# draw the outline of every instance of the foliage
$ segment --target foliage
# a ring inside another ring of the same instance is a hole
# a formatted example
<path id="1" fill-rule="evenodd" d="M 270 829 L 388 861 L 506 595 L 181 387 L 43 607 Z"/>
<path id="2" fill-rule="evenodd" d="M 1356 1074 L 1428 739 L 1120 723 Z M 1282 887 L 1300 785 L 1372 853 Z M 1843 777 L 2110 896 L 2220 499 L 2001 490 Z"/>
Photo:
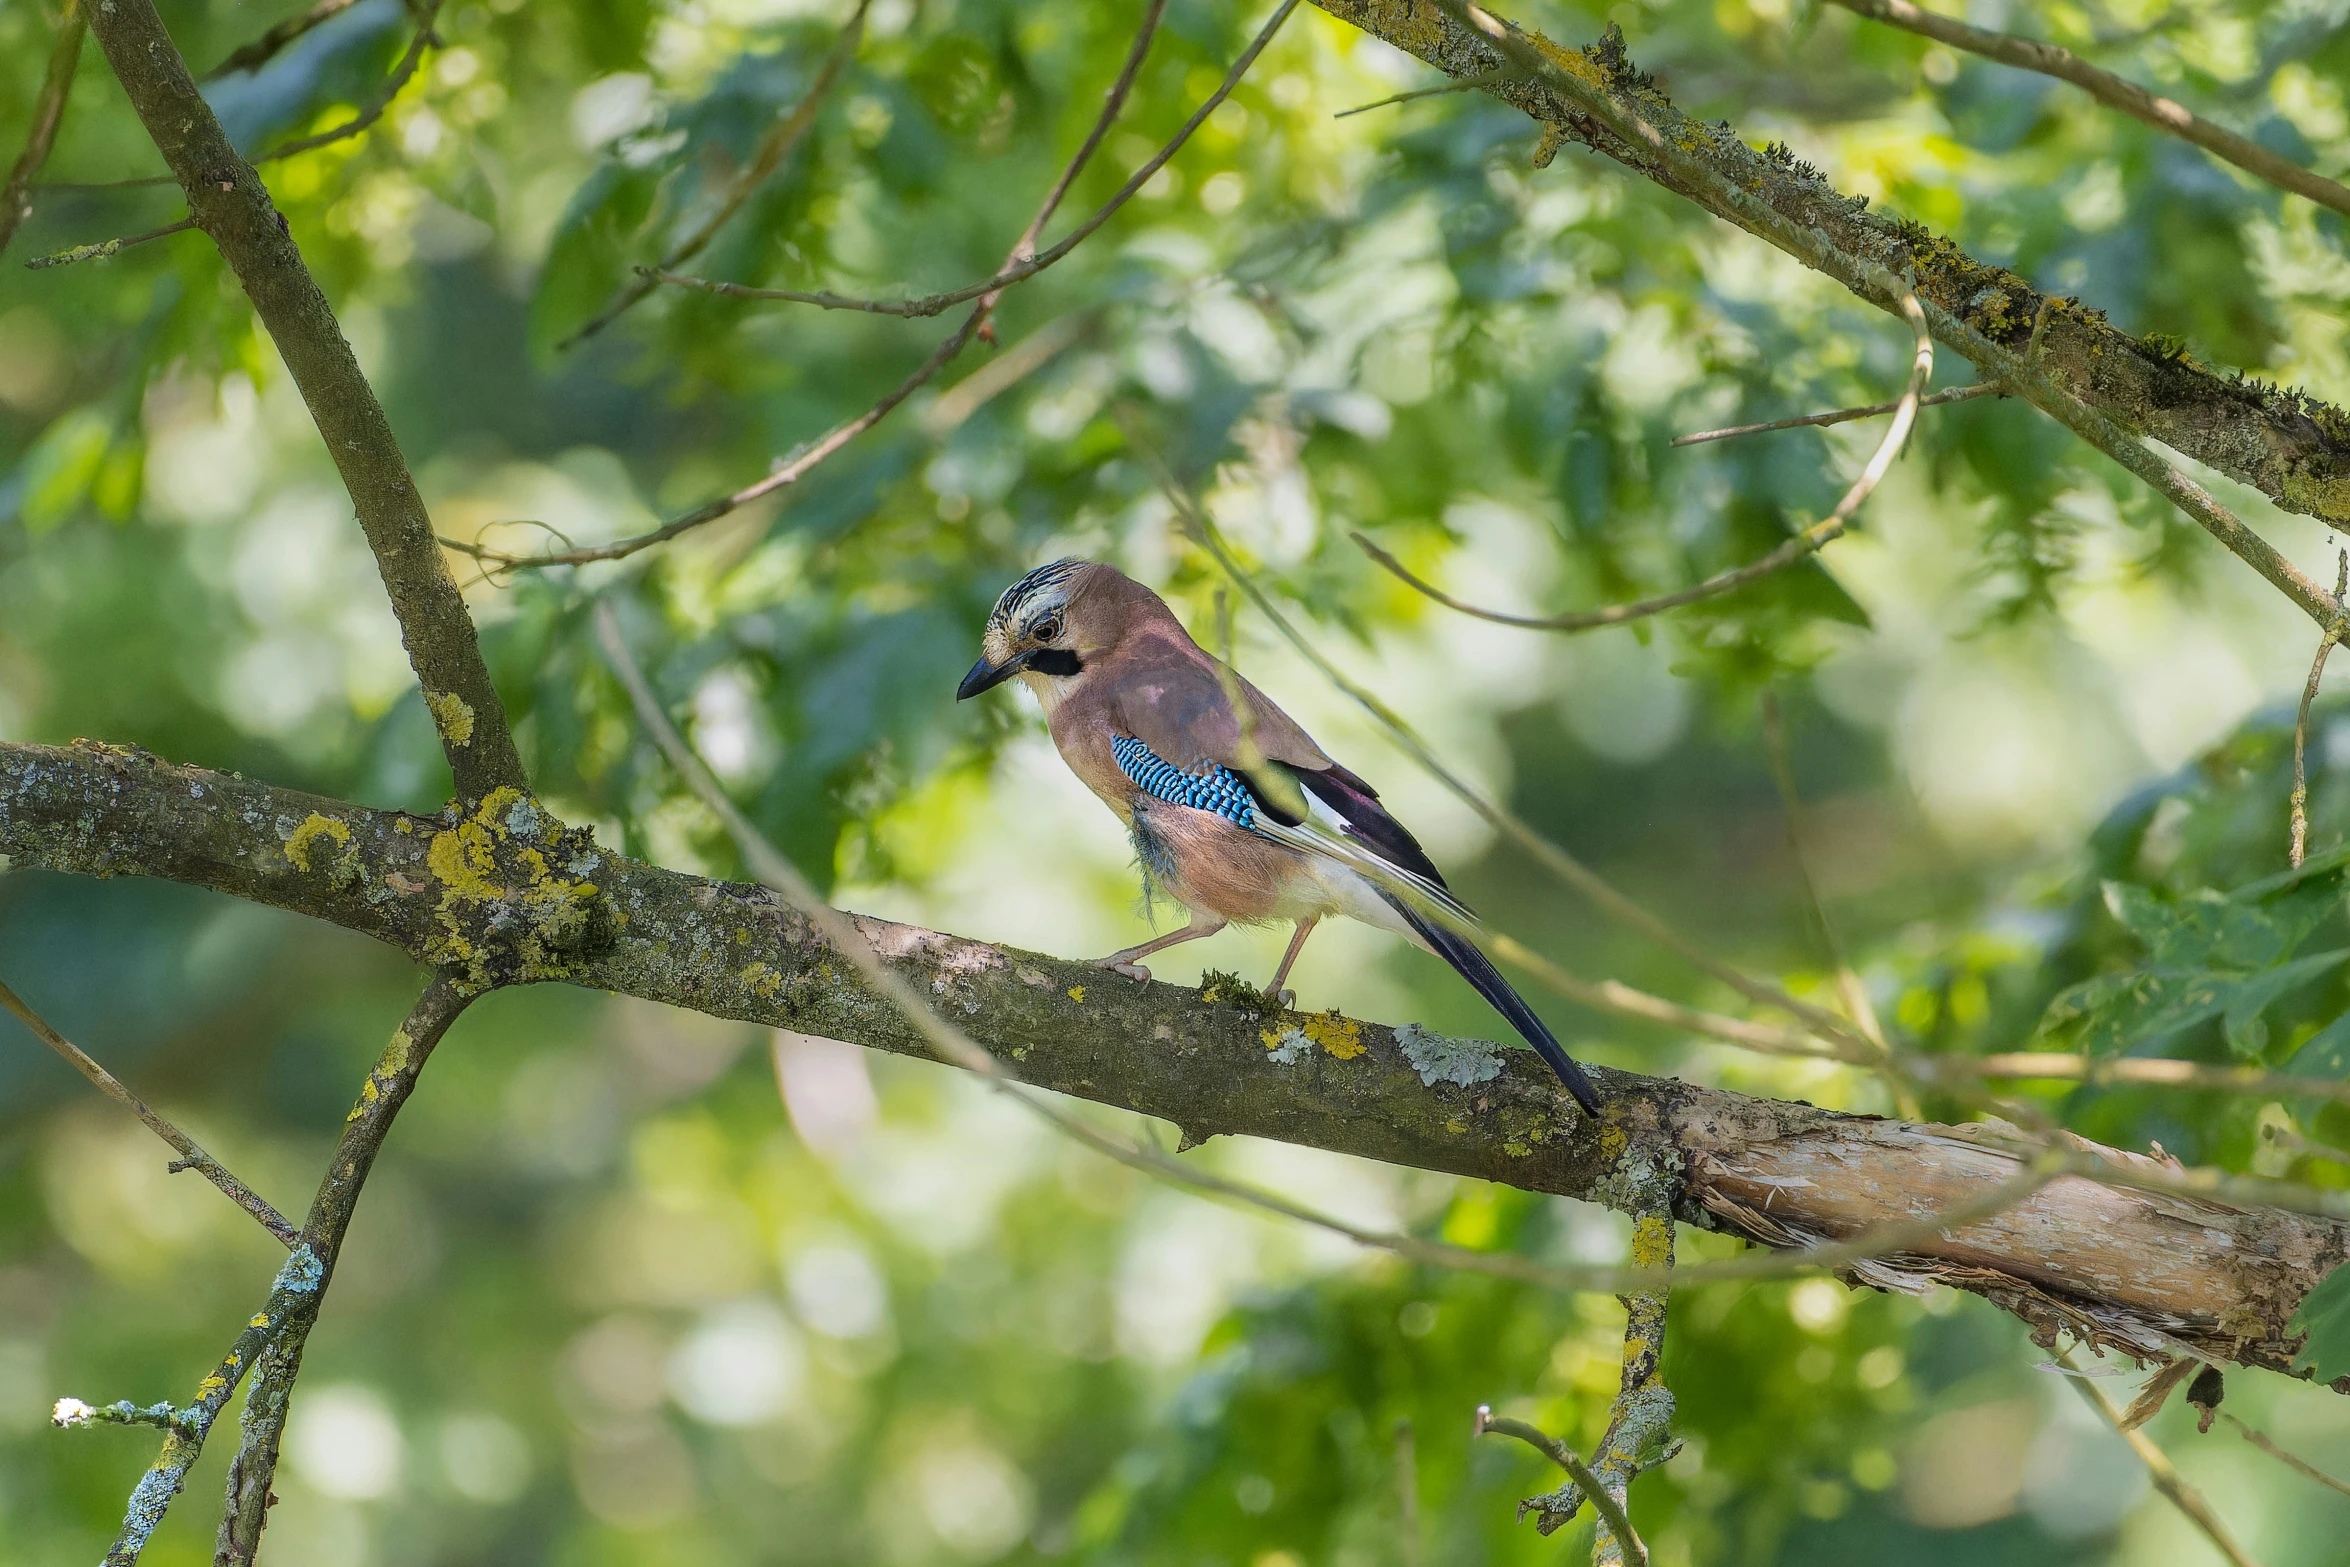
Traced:
<path id="1" fill-rule="evenodd" d="M 757 823 L 842 902 L 1062 951 L 1107 951 L 1141 928 L 1116 828 L 1054 771 L 1024 707 L 948 699 L 998 587 L 1055 553 L 1108 556 L 1161 586 L 1207 639 L 1223 579 L 1185 539 L 1120 421 L 1145 433 L 1314 633 L 1531 821 L 1726 958 L 1833 996 L 1758 736 L 1757 692 L 1785 696 L 1814 872 L 1839 938 L 1900 1045 L 1955 1054 L 2058 1048 L 2350 1077 L 2349 714 L 2321 699 L 2309 732 L 2313 859 L 2284 874 L 2293 708 L 2315 639 L 2259 582 L 2049 420 L 2000 397 L 1933 409 L 1850 539 L 1741 593 L 1634 628 L 1559 641 L 1452 617 L 1372 566 L 1352 530 L 1478 603 L 1549 612 L 1662 593 L 1751 560 L 1830 509 L 1880 428 L 1867 423 L 1674 449 L 1673 435 L 1890 397 L 1909 361 L 1906 333 L 1660 189 L 1572 150 L 1536 171 L 1531 125 L 1477 93 L 1331 117 L 1436 78 L 1307 9 L 1165 173 L 1069 260 L 1004 295 L 990 340 L 800 484 L 626 563 L 472 581 L 490 660 L 549 805 L 634 854 L 739 875 L 733 849 L 643 740 L 593 645 L 593 597 L 616 598 L 662 692 Z M 1551 1561 L 1510 1503 L 1552 1483 L 1529 1454 L 1463 1435 L 1486 1399 L 1588 1445 L 1615 1386 L 1619 1307 L 1366 1259 L 1160 1190 L 1012 1123 L 942 1071 L 555 993 L 500 996 L 461 1023 L 392 1144 L 313 1348 L 270 1550 L 338 1562 Z M 894 387 L 955 324 L 661 291 L 579 346 L 557 347 L 700 220 L 833 47 L 837 5 L 458 0 L 416 81 L 372 132 L 267 166 L 271 190 L 382 394 L 444 536 L 515 551 L 628 536 L 746 483 Z M 334 472 L 233 279 L 200 234 L 0 281 L 0 737 L 98 737 L 373 803 L 437 809 L 449 780 Z M 1612 18 L 1676 102 L 2200 361 L 2350 400 L 2343 224 L 2052 83 L 1786 0 L 1529 4 L 1516 19 L 1586 43 Z M 1666 1360 L 1689 1448 L 1632 1495 L 1659 1562 L 2182 1560 L 2135 1467 L 1989 1307 L 1805 1282 L 1700 1288 L 1677 1302 Z M 160 1397 L 208 1365 L 275 1265 L 267 1242 L 30 1042 L 0 1023 L 0 1536 L 22 1562 L 85 1561 L 112 1535 L 144 1435 L 37 1429 L 51 1397 Z M 737 283 L 899 299 L 989 277 L 1098 110 L 1141 8 L 990 0 L 877 0 L 855 60 L 796 151 L 690 267 Z M 0 972 L 283 1205 L 316 1163 L 411 976 L 343 939 L 172 888 L 0 879 Z M 2350 167 L 2350 29 L 2339 6 L 2114 1 L 2008 15 L 2326 172 Z M 1735 1000 L 1599 919 L 1440 796 L 1242 613 L 1238 660 L 1393 800 L 1492 923 L 1583 972 L 1721 1009 Z M 2343 1108 L 2124 1086 L 2020 1090 L 2085 1136 L 2327 1187 L 2350 1184 Z M 1251 1145 L 1193 1156 L 1449 1242 L 1576 1259 L 1621 1253 L 1615 1221 L 1521 1193 Z M 212 101 L 247 149 L 339 124 L 371 96 L 414 24 L 392 0 L 365 0 Z M 1104 203 L 1205 95 L 1263 18 L 1226 0 L 1174 0 L 1129 105 L 1047 239 Z M 1893 1109 L 1880 1083 L 1838 1067 L 1760 1059 L 1539 1001 L 1577 1055 L 1856 1109 Z M 1298 970 L 1303 999 L 1489 1034 L 1477 1000 L 1393 943 L 1329 932 Z M 2339 1520 L 2285 1471 L 2238 1471 L 2169 1415 L 2153 1429 L 2279 1562 L 2328 1560 Z M 47 177 L 89 183 L 153 173 L 156 158 L 91 47 Z M 171 187 L 42 190 L 10 260 L 169 223 Z M 2350 1424 L 2314 1391 L 2238 1377 L 2229 1398 L 2341 1473 Z M 51 18 L 0 10 L 0 153 L 31 114 Z M 262 26 L 247 6 L 175 0 L 165 17 L 199 70 Z M 148 1559 L 207 1561 L 215 1452 Z M 2253 503 L 2245 515 L 2329 581 L 2316 529 Z M 1234 934 L 1193 961 L 1261 977 L 1279 940 Z M 2339 1370 L 2338 1275 L 2309 1309 L 2320 1376 Z M 1396 1422 L 1414 1433 L 1418 1540 L 1401 1526 Z"/>

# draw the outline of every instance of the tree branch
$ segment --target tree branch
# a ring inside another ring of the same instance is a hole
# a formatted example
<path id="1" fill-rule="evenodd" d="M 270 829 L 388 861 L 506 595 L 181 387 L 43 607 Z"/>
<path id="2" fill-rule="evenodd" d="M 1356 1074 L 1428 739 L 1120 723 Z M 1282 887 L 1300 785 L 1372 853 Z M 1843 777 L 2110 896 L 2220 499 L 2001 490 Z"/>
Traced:
<path id="1" fill-rule="evenodd" d="M 2067 81 L 2105 105 L 2188 142 L 2276 186 L 2350 216 L 2350 189 L 2198 116 L 2176 102 L 2087 62 L 2063 47 L 1979 28 L 1923 10 L 1905 0 L 1832 0 L 1850 11 L 2006 65 Z"/>
<path id="2" fill-rule="evenodd" d="M 300 1238 L 294 1226 L 173 1123 L 146 1105 L 110 1072 L 50 1026 L 4 983 L 0 983 L 0 1007 L 15 1015 L 34 1034 L 109 1097 L 127 1109 L 183 1158 L 170 1169 L 195 1169 L 290 1249 Z"/>
<path id="3" fill-rule="evenodd" d="M 29 192 L 54 143 L 78 63 L 86 29 L 86 18 L 79 0 L 68 0 L 22 151 L 0 189 L 0 251 L 4 251 L 20 224 L 31 212 Z"/>
<path id="4" fill-rule="evenodd" d="M 1670 1157 L 1677 1219 L 1786 1247 L 1847 1239 L 1926 1215 L 2001 1210 L 1919 1239 L 1901 1256 L 1847 1262 L 1860 1281 L 1914 1291 L 1940 1281 L 1986 1296 L 2046 1333 L 2074 1331 L 2156 1360 L 2183 1350 L 2283 1370 L 2297 1347 L 2286 1325 L 2303 1296 L 2350 1253 L 2350 1223 L 2259 1206 L 2250 1191 L 2218 1181 L 2180 1192 L 2181 1172 L 2114 1150 L 2093 1150 L 2095 1178 L 2037 1171 L 2023 1141 L 1996 1123 L 1952 1128 L 1847 1116 L 1598 1068 L 1609 1120 L 1586 1124 L 1531 1055 L 1496 1048 L 1492 1076 L 1470 1085 L 1426 1080 L 1390 1027 L 1326 1014 L 1320 1051 L 1285 1066 L 1268 1049 L 1301 1020 L 1261 1017 L 1172 985 L 1130 986 L 1090 966 L 862 918 L 857 929 L 919 994 L 943 998 L 967 1035 L 1033 1085 L 1164 1118 L 1195 1142 L 1222 1133 L 1257 1135 L 1595 1201 L 1614 1194 L 1626 1145 Z M 77 874 L 158 876 L 326 919 L 447 969 L 459 994 L 517 982 L 562 981 L 906 1054 L 931 1055 L 932 1043 L 838 959 L 811 924 L 766 891 L 662 870 L 610 853 L 515 792 L 433 818 L 377 811 L 103 747 L 0 745 L 0 849 L 19 865 Z M 2013 1203 L 2005 1187 L 2038 1183 Z"/>
<path id="5" fill-rule="evenodd" d="M 223 1516 L 216 1540 L 214 1567 L 250 1567 L 264 1525 L 288 1405 L 309 1331 L 314 1324 L 358 1198 L 395 1117 L 410 1095 L 425 1061 L 471 998 L 448 974 L 435 974 L 364 1082 L 303 1227 L 301 1255 L 314 1255 L 319 1271 L 315 1286 L 298 1301 L 268 1342 L 248 1388 L 239 1451 L 229 1467 Z"/>
<path id="6" fill-rule="evenodd" d="M 256 155 L 255 163 L 282 160 L 361 134 L 379 121 L 391 103 L 413 77 L 425 53 L 438 42 L 433 27 L 445 0 L 424 0 L 411 42 L 376 95 L 349 120 L 320 132 L 293 139 Z"/>
<path id="7" fill-rule="evenodd" d="M 288 45 L 314 28 L 351 7 L 357 0 L 318 0 L 308 11 L 273 26 L 256 39 L 236 49 L 204 76 L 203 80 L 209 82 L 240 71 L 252 71 L 264 64 Z"/>
<path id="8" fill-rule="evenodd" d="M 299 388 L 351 498 L 402 629 L 403 640 L 454 772 L 459 797 L 471 802 L 503 786 L 525 787 L 524 773 L 468 614 L 385 414 L 258 174 L 233 148 L 191 78 L 149 0 L 111 0 L 94 12 L 94 31 L 137 113 L 187 195 L 192 214 L 234 269 Z"/>
<path id="9" fill-rule="evenodd" d="M 1633 70 L 1614 31 L 1592 52 L 1567 49 L 1456 0 L 1316 0 L 1323 9 L 1460 79 L 1509 72 L 1486 92 L 1520 109 L 1561 137 L 1583 143 L 1766 241 L 1891 313 L 1905 286 L 1915 285 L 1935 338 L 2148 481 L 2266 576 L 2323 626 L 2337 613 L 2330 596 L 2203 492 L 2138 443 L 2148 435 L 2259 490 L 2281 506 L 2338 525 L 2350 523 L 2350 416 L 2301 395 L 2218 377 L 2184 356 L 2128 338 L 2091 310 L 2041 295 L 2013 273 L 1985 265 L 1921 226 L 1874 214 L 1792 159 L 1757 152 L 1726 130 L 1690 120 Z M 2015 352 L 2044 318 L 2045 338 L 2031 364 Z"/>
<path id="10" fill-rule="evenodd" d="M 2185 1480 L 2159 1446 L 2141 1430 L 2126 1423 L 2101 1390 L 2084 1377 L 2066 1377 L 2084 1401 L 2126 1440 L 2145 1467 L 2153 1484 L 2213 1545 L 2234 1567 L 2262 1567 L 2236 1540 L 2199 1489 Z M 2073 1369 L 2069 1354 L 2057 1358 L 2068 1369 Z"/>

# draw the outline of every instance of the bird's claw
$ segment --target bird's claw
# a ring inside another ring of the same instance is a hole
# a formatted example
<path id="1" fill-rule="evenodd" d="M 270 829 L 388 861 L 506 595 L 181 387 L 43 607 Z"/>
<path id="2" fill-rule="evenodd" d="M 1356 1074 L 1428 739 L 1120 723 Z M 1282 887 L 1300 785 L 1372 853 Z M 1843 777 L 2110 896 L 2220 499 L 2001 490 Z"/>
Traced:
<path id="1" fill-rule="evenodd" d="M 1152 981 L 1151 971 L 1140 963 L 1112 958 L 1100 960 L 1097 965 L 1145 985 Z"/>
<path id="2" fill-rule="evenodd" d="M 1295 1010 L 1296 992 L 1292 989 L 1282 989 L 1272 993 L 1272 998 L 1279 1007 L 1285 1010 Z"/>

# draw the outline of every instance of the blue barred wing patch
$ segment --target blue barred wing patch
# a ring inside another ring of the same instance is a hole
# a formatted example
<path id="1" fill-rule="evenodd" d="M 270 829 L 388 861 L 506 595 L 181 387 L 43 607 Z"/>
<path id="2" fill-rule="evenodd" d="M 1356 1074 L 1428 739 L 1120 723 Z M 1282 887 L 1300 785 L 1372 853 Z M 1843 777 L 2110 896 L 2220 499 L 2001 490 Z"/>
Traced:
<path id="1" fill-rule="evenodd" d="M 1254 799 L 1242 777 L 1230 770 L 1213 764 L 1198 772 L 1183 771 L 1156 754 L 1148 745 L 1135 737 L 1112 736 L 1113 755 L 1122 772 L 1145 794 L 1162 801 L 1214 813 L 1249 831 L 1256 828 Z"/>

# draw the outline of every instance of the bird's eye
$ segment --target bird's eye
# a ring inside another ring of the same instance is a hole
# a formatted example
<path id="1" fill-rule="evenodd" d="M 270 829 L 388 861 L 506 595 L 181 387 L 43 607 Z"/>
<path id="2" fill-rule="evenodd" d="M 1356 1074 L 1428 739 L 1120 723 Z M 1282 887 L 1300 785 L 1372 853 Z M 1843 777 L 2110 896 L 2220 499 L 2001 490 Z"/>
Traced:
<path id="1" fill-rule="evenodd" d="M 1061 618 L 1056 615 L 1047 615 L 1032 623 L 1029 629 L 1029 635 L 1032 640 L 1039 642 L 1050 642 L 1060 637 L 1064 629 Z"/>

